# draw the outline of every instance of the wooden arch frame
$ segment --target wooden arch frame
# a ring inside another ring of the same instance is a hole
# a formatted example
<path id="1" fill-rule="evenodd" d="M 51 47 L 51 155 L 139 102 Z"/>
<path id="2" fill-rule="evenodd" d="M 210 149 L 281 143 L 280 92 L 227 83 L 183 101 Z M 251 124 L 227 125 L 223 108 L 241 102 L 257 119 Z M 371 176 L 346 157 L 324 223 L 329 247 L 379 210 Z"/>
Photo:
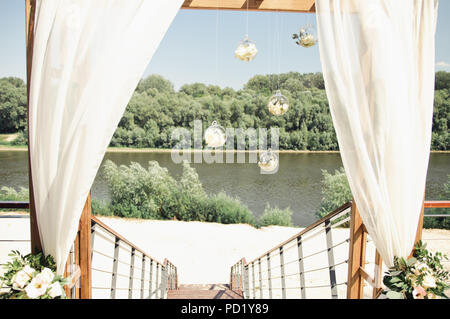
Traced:
<path id="1" fill-rule="evenodd" d="M 315 0 L 185 0 L 181 9 L 214 10 L 230 10 L 243 11 L 247 10 L 268 12 L 273 11 L 286 12 L 315 13 Z M 364 278 L 364 261 L 365 247 L 364 238 L 366 231 L 357 211 L 356 205 L 353 206 L 355 217 L 352 221 L 351 230 L 351 239 L 352 247 L 350 252 L 349 273 L 353 281 L 348 286 L 347 298 L 362 298 L 362 293 Z M 85 283 L 75 297 L 91 298 L 90 232 L 91 216 L 91 199 L 89 194 L 80 221 L 76 242 L 78 246 L 79 253 L 77 257 L 80 264 L 81 281 Z M 26 50 L 27 72 L 27 107 L 29 111 L 29 99 L 33 53 L 35 20 L 36 0 L 25 0 L 26 26 Z M 33 254 L 42 251 L 42 247 L 36 217 L 30 154 L 30 143 L 28 143 L 28 164 L 30 201 L 29 205 L 30 215 L 30 228 L 31 250 Z M 423 205 L 417 231 L 416 242 L 421 239 L 424 207 Z M 29 124 L 29 112 L 27 114 Z"/>

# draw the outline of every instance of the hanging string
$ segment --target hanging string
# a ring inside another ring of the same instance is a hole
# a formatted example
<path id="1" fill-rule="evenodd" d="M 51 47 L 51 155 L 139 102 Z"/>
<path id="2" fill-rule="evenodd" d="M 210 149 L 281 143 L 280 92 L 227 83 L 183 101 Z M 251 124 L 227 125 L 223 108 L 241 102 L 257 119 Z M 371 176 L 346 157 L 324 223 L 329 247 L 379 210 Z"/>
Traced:
<path id="1" fill-rule="evenodd" d="M 249 31 L 249 0 L 247 0 L 246 3 L 247 3 L 246 18 L 246 34 L 248 37 Z"/>
<path id="2" fill-rule="evenodd" d="M 216 81 L 220 80 L 219 79 L 219 0 L 216 0 L 216 41 Z"/>
<path id="3" fill-rule="evenodd" d="M 277 35 L 277 42 L 278 60 L 278 75 L 277 88 L 279 91 L 280 87 L 280 63 L 281 51 L 280 53 L 281 46 L 280 27 L 279 11 L 277 9 L 276 13 L 277 21 L 277 26 L 276 28 L 277 32 L 276 37 Z"/>

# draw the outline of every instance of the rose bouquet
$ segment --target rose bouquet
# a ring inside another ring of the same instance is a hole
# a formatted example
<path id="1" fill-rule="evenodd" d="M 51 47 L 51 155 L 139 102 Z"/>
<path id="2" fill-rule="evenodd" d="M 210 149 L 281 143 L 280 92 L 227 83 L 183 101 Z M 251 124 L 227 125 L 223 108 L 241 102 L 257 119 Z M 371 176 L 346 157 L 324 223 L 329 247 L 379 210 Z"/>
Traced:
<path id="1" fill-rule="evenodd" d="M 23 257 L 18 251 L 13 251 L 9 254 L 13 259 L 5 265 L 4 265 L 6 272 L 0 276 L 0 283 L 3 288 L 4 292 L 0 294 L 0 299 L 66 299 L 63 287 L 68 283 L 67 279 L 55 274 L 56 270 L 56 265 L 52 256 L 45 256 L 41 253 L 34 255 L 29 254 Z"/>
<path id="2" fill-rule="evenodd" d="M 414 255 L 406 261 L 404 258 L 394 258 L 394 267 L 390 268 L 384 277 L 383 282 L 388 289 L 384 292 L 385 296 L 390 299 L 435 299 L 448 298 L 445 294 L 445 290 L 449 288 L 449 272 L 445 271 L 441 263 L 443 259 L 447 260 L 447 257 L 439 252 L 434 254 L 425 249 L 427 247 L 420 242 L 415 247 Z"/>

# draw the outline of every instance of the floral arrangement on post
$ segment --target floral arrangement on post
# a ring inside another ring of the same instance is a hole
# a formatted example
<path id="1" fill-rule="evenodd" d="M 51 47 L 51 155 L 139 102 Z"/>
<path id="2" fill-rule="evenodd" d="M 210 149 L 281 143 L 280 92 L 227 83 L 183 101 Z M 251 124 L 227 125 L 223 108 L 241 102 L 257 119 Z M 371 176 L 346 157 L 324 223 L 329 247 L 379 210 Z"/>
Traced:
<path id="1" fill-rule="evenodd" d="M 66 299 L 63 287 L 68 283 L 67 279 L 55 274 L 56 270 L 56 265 L 53 257 L 49 255 L 45 257 L 42 253 L 34 255 L 30 254 L 23 256 L 17 251 L 13 251 L 8 255 L 14 259 L 5 265 L 6 271 L 0 278 L 1 286 L 5 288 L 6 292 L 0 294 L 0 299 Z"/>
<path id="2" fill-rule="evenodd" d="M 427 250 L 425 245 L 421 241 L 415 245 L 415 249 L 412 257 L 407 260 L 403 258 L 394 258 L 394 267 L 390 268 L 383 279 L 383 282 L 388 289 L 383 294 L 390 299 L 449 299 L 445 294 L 445 290 L 449 288 L 449 272 L 445 271 L 441 263 L 443 259 L 448 260 L 447 256 L 439 252 L 433 254 Z"/>

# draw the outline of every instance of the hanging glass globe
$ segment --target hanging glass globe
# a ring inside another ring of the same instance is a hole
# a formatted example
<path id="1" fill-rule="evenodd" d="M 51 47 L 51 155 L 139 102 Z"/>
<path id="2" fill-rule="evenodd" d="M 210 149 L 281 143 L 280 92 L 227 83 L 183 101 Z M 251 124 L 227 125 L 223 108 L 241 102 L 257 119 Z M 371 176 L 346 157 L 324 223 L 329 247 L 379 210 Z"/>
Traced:
<path id="1" fill-rule="evenodd" d="M 213 121 L 212 125 L 206 129 L 204 136 L 207 146 L 210 147 L 214 148 L 221 147 L 225 144 L 226 140 L 226 136 L 225 129 L 216 122 L 218 121 Z"/>
<path id="2" fill-rule="evenodd" d="M 269 150 L 265 152 L 260 155 L 260 159 L 257 165 L 261 168 L 260 169 L 266 172 L 270 172 L 275 170 L 278 166 L 278 156 L 269 149 Z"/>
<path id="3" fill-rule="evenodd" d="M 247 35 L 245 35 L 244 39 L 240 42 L 236 50 L 235 51 L 235 57 L 243 61 L 250 61 L 254 59 L 258 52 L 255 42 L 249 39 Z"/>
<path id="4" fill-rule="evenodd" d="M 288 111 L 289 107 L 289 103 L 287 98 L 283 95 L 282 95 L 280 90 L 277 90 L 275 94 L 269 99 L 268 105 L 268 109 L 271 114 L 278 116 L 285 114 Z"/>
<path id="5" fill-rule="evenodd" d="M 300 45 L 307 48 L 310 47 L 314 46 L 318 41 L 317 36 L 315 30 L 311 25 L 307 24 L 299 30 L 299 34 L 293 34 L 293 39 L 297 39 L 296 44 Z"/>

